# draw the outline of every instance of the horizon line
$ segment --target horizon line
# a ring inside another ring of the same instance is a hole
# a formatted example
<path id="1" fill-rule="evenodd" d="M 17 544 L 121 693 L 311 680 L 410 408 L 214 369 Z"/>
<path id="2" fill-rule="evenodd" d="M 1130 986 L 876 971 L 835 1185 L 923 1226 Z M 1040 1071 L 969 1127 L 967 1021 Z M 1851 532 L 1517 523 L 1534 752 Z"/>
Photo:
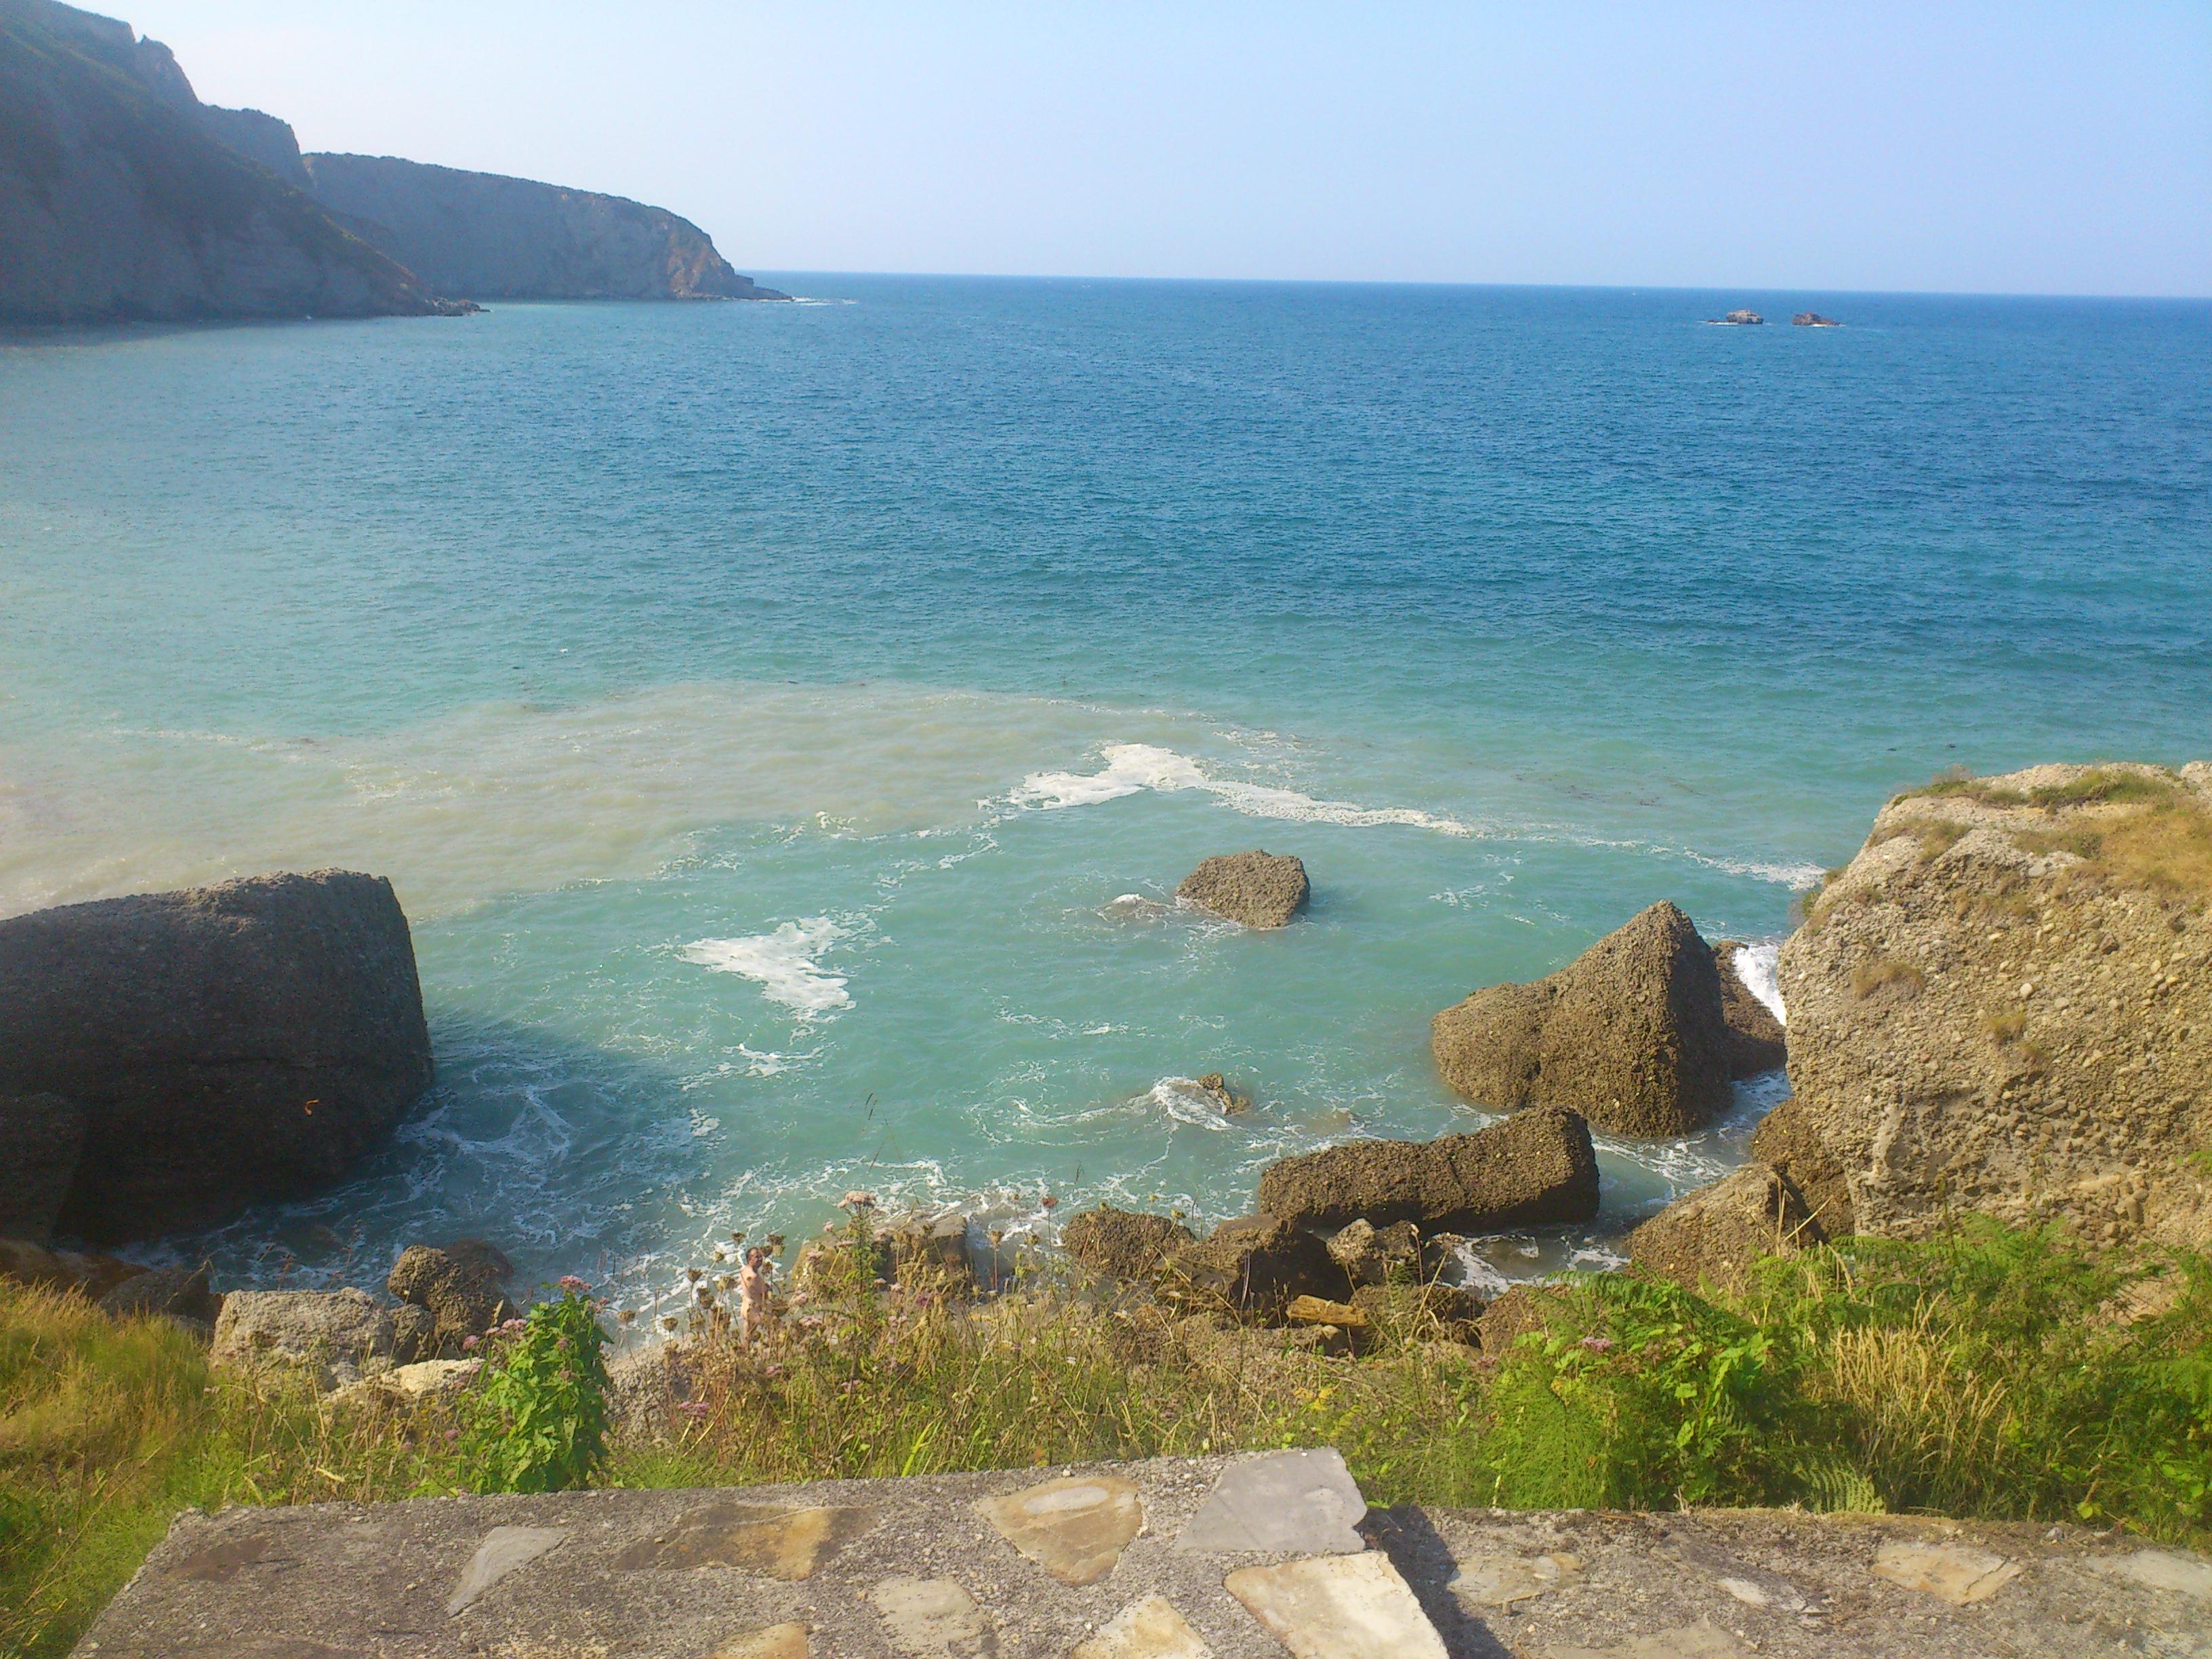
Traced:
<path id="1" fill-rule="evenodd" d="M 945 271 L 746 264 L 740 274 L 772 276 L 860 277 L 959 281 L 1019 281 L 1266 286 L 1419 288 L 1704 295 L 1735 293 L 1748 295 L 1796 295 L 1862 298 L 1915 298 L 2123 301 L 2190 304 L 2212 304 L 2212 288 L 2202 293 L 2091 293 L 2054 290 L 2005 291 L 1968 289 L 1914 289 L 1729 286 L 1715 284 L 1486 281 L 1469 279 L 1364 277 L 1170 276 L 1042 271 Z"/>

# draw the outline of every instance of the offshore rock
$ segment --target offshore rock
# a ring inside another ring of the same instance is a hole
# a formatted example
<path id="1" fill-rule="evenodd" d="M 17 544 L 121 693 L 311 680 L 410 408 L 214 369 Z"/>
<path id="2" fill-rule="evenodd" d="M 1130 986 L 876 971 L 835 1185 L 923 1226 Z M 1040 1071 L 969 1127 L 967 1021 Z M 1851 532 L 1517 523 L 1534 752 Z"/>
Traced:
<path id="1" fill-rule="evenodd" d="M 1255 928 L 1277 928 L 1286 925 L 1309 902 L 1310 886 L 1303 861 L 1292 855 L 1273 855 L 1261 849 L 1206 858 L 1177 886 L 1176 896 L 1213 915 Z"/>
<path id="2" fill-rule="evenodd" d="M 1783 948 L 1780 980 L 1791 1012 L 1790 1071 L 1797 1108 L 1842 1172 L 1858 1232 L 1917 1237 L 1962 1208 L 2027 1224 L 2063 1219 L 2093 1243 L 2142 1238 L 2201 1249 L 2212 1233 L 2212 768 L 2200 761 L 2175 772 L 2148 765 L 2043 766 L 1995 778 L 1948 778 L 1894 799 L 1879 813 L 1863 849 L 1808 905 L 1806 923 Z"/>
<path id="3" fill-rule="evenodd" d="M 1195 1240 L 1190 1229 L 1167 1217 L 1125 1211 L 1103 1205 L 1073 1218 L 1061 1231 L 1061 1249 L 1082 1265 L 1110 1278 L 1135 1280 L 1151 1278 L 1172 1251 Z"/>
<path id="4" fill-rule="evenodd" d="M 203 889 L 80 903 L 0 921 L 0 1091 L 58 1095 L 83 1110 L 84 1138 L 57 1229 L 100 1243 L 220 1222 L 256 1200 L 297 1195 L 340 1177 L 431 1084 L 431 1054 L 408 927 L 387 880 L 328 871 L 246 878 Z"/>
<path id="5" fill-rule="evenodd" d="M 477 300 L 507 298 L 787 300 L 789 295 L 759 287 L 732 269 L 704 231 L 672 212 L 614 196 L 390 157 L 311 153 L 303 161 L 315 198 L 351 230 L 410 270 L 436 292 Z"/>
<path id="6" fill-rule="evenodd" d="M 1408 1221 L 1426 1231 L 1448 1227 L 1472 1233 L 1510 1227 L 1587 1220 L 1596 1213 L 1599 1200 L 1598 1174 L 1588 1124 L 1578 1114 L 1561 1108 L 1540 1108 L 1516 1115 L 1473 1134 L 1447 1136 L 1431 1142 L 1360 1141 L 1279 1160 L 1262 1172 L 1257 1200 L 1262 1212 L 1306 1226 L 1340 1228 L 1356 1219 L 1382 1227 Z"/>
<path id="7" fill-rule="evenodd" d="M 1596 943 L 1565 969 L 1534 983 L 1492 985 L 1438 1014 L 1432 1023 L 1432 1052 L 1448 1085 L 1481 1105 L 1510 1111 L 1542 1103 L 1572 1108 L 1600 1127 L 1626 1135 L 1677 1136 L 1700 1128 L 1729 1104 L 1734 1050 L 1712 951 L 1681 909 L 1662 901 Z"/>
<path id="8" fill-rule="evenodd" d="M 1783 1069 L 1786 1063 L 1786 1041 L 1783 1023 L 1749 990 L 1736 970 L 1735 958 L 1742 946 L 1739 941 L 1724 940 L 1714 945 L 1713 954 L 1721 987 L 1723 1016 L 1729 1035 L 1731 1076 L 1739 1079 Z"/>
<path id="9" fill-rule="evenodd" d="M 1771 1166 L 1753 1162 L 1676 1200 L 1632 1231 L 1626 1244 L 1632 1267 L 1696 1292 L 1708 1285 L 1731 1291 L 1745 1289 L 1752 1263 L 1764 1257 L 1793 1253 L 1824 1242 L 1823 1234 L 1799 1193 Z"/>
<path id="10" fill-rule="evenodd" d="M 1836 320 L 1813 311 L 1806 311 L 1794 314 L 1791 319 L 1793 325 L 1799 326 L 1827 327 L 1841 326 Z"/>

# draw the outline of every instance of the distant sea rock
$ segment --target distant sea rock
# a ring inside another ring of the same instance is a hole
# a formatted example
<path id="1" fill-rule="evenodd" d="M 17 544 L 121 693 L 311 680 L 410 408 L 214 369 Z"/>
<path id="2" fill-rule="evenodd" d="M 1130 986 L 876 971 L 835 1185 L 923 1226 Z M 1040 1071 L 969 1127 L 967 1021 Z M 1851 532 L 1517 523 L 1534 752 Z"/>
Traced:
<path id="1" fill-rule="evenodd" d="M 437 292 L 478 300 L 512 298 L 787 300 L 733 270 L 703 230 L 672 212 L 614 196 L 387 157 L 314 153 L 302 159 L 315 197 L 349 228 L 404 265 Z"/>
<path id="2" fill-rule="evenodd" d="M 1765 323 L 1762 314 L 1748 309 L 1736 309 L 1729 312 L 1721 318 L 1705 319 L 1707 323 L 1730 325 L 1759 325 Z"/>
<path id="3" fill-rule="evenodd" d="M 135 39 L 130 25 L 43 0 L 0 0 L 0 323 L 79 323 L 120 320 L 426 314 L 453 311 L 399 262 L 338 227 L 312 199 L 217 140 L 202 124 L 205 112 L 166 46 Z"/>
<path id="4" fill-rule="evenodd" d="M 1794 325 L 1817 327 L 1837 327 L 1842 325 L 1836 320 L 1813 311 L 1807 311 L 1794 314 L 1791 320 Z"/>

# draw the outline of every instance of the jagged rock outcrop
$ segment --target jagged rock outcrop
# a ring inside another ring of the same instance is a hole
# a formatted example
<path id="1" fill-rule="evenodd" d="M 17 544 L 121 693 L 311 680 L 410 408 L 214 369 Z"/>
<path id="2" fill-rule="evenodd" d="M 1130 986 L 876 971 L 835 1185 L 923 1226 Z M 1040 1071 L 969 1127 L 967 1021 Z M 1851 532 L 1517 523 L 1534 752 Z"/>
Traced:
<path id="1" fill-rule="evenodd" d="M 1472 1134 L 1444 1136 L 1430 1142 L 1360 1140 L 1275 1161 L 1262 1172 L 1257 1200 L 1261 1212 L 1304 1226 L 1338 1229 L 1358 1218 L 1379 1228 L 1409 1221 L 1427 1231 L 1447 1228 L 1469 1232 L 1589 1219 L 1599 1208 L 1599 1176 L 1587 1122 L 1577 1114 L 1561 1108 L 1540 1108 L 1516 1115 Z"/>
<path id="2" fill-rule="evenodd" d="M 0 323 L 80 323 L 124 319 L 423 314 L 450 310 L 398 262 L 339 228 L 311 198 L 210 136 L 191 88 L 165 46 L 136 40 L 127 24 L 42 0 L 0 0 Z"/>
<path id="3" fill-rule="evenodd" d="M 1856 858 L 1819 893 L 1781 955 L 1780 981 L 1790 1010 L 1790 1071 L 1799 1121 L 1784 1127 L 1808 1158 L 1839 1170 L 1858 1232 L 1905 1237 L 1925 1232 L 1951 1210 L 1979 1210 L 2016 1223 L 2066 1219 L 2093 1242 L 2146 1237 L 2202 1247 L 2212 1235 L 2212 767 L 2196 762 L 2178 774 L 2147 765 L 2044 766 L 1992 779 L 1950 778 L 1889 802 Z"/>
<path id="4" fill-rule="evenodd" d="M 1415 1281 L 1424 1277 L 1420 1231 L 1411 1221 L 1402 1221 L 1378 1229 L 1364 1218 L 1348 1223 L 1326 1240 L 1327 1249 L 1355 1286 L 1377 1286 L 1397 1281 Z"/>
<path id="5" fill-rule="evenodd" d="M 665 210 L 600 193 L 393 158 L 318 153 L 304 158 L 315 198 L 351 228 L 407 268 L 436 292 L 469 298 L 787 299 L 735 272 L 698 227 Z"/>
<path id="6" fill-rule="evenodd" d="M 197 890 L 87 902 L 0 920 L 0 1094 L 58 1096 L 83 1112 L 83 1136 L 56 1230 L 100 1243 L 215 1223 L 255 1200 L 298 1194 L 340 1177 L 430 1085 L 431 1054 L 408 927 L 387 880 L 329 871 L 252 878 Z"/>
<path id="7" fill-rule="evenodd" d="M 1442 1076 L 1455 1091 L 1485 1107 L 1511 1111 L 1534 1105 L 1559 1105 L 1581 1113 L 1599 1127 L 1632 1136 L 1673 1136 L 1694 1131 L 1728 1107 L 1735 1054 L 1712 951 L 1681 909 L 1662 900 L 1595 945 L 1565 969 L 1534 983 L 1492 985 L 1437 1015 L 1432 1024 L 1432 1049 Z"/>
<path id="8" fill-rule="evenodd" d="M 1292 855 L 1276 855 L 1257 849 L 1239 854 L 1206 858 L 1177 887 L 1176 896 L 1218 916 L 1259 929 L 1285 927 L 1309 902 L 1310 884 L 1302 860 Z"/>
<path id="9" fill-rule="evenodd" d="M 1739 941 L 1723 940 L 1714 945 L 1713 953 L 1721 986 L 1723 1018 L 1729 1034 L 1731 1076 L 1741 1079 L 1784 1068 L 1786 1060 L 1786 1042 L 1784 1024 L 1749 989 L 1736 969 L 1735 956 L 1743 947 Z"/>
<path id="10" fill-rule="evenodd" d="M 1787 1254 L 1824 1243 L 1823 1234 L 1796 1188 L 1770 1165 L 1751 1162 L 1717 1181 L 1684 1195 L 1631 1231 L 1626 1244 L 1632 1267 L 1696 1291 L 1707 1287 L 1738 1291 L 1747 1285 L 1752 1264 L 1764 1257 Z"/>

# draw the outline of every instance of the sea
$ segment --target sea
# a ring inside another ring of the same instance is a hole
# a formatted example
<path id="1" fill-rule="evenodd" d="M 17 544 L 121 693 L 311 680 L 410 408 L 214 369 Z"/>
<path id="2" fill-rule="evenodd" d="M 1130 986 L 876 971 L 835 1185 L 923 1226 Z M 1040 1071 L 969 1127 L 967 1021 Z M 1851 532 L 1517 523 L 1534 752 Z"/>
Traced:
<path id="1" fill-rule="evenodd" d="M 1481 985 L 1547 974 L 1653 901 L 1678 902 L 1768 998 L 1794 898 L 1854 852 L 1887 796 L 1950 768 L 2212 756 L 2212 304 L 1878 295 L 759 274 L 797 304 L 498 304 L 476 317 L 19 332 L 0 339 L 0 914 L 274 869 L 344 866 L 389 875 L 410 919 L 439 1074 L 435 1090 L 345 1184 L 161 1248 L 252 1285 L 368 1282 L 406 1242 L 488 1237 L 536 1280 L 577 1272 L 627 1307 L 660 1309 L 732 1235 L 810 1234 L 855 1189 L 886 1207 L 961 1206 L 1012 1249 L 1102 1200 L 1208 1222 L 1245 1211 L 1268 1160 L 1355 1136 L 1427 1137 L 1490 1121 L 1442 1086 L 1427 1048 L 1430 1016 Z M 1744 1084 L 1723 1122 L 1678 1142 L 1600 1141 L 1604 1210 L 1595 1226 L 1477 1240 L 1463 1265 L 1480 1286 L 1611 1260 L 1638 1217 L 1737 1163 L 1783 1077 Z M 1203 856 L 1258 847 L 1305 860 L 1310 912 L 1280 932 L 1249 932 L 1177 905 L 1176 884 Z M 1253 1107 L 1220 1116 L 1188 1081 L 1218 1070 Z M 1765 326 L 1706 324 L 1747 305 Z"/>

